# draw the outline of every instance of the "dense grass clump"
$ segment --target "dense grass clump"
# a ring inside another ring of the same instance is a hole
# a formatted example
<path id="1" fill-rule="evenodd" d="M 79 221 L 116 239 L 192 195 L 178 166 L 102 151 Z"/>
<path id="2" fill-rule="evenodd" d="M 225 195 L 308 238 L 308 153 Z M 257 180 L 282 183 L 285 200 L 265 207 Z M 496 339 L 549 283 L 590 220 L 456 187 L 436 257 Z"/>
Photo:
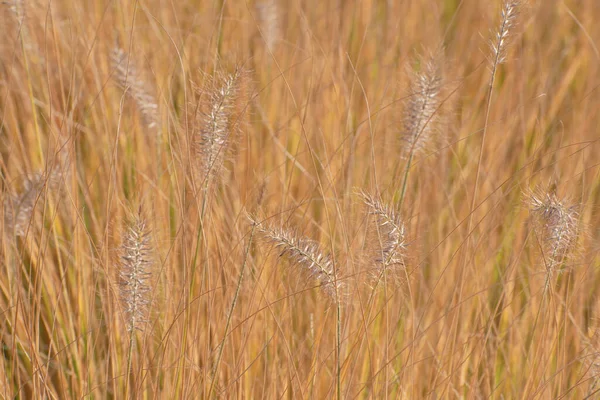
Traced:
<path id="1" fill-rule="evenodd" d="M 600 51 L 600 8 L 595 0 L 536 1 L 532 0 L 338 1 L 127 1 L 0 0 L 0 193 L 0 349 L 0 399 L 155 399 L 222 398 L 579 399 L 600 397 L 600 138 Z"/>

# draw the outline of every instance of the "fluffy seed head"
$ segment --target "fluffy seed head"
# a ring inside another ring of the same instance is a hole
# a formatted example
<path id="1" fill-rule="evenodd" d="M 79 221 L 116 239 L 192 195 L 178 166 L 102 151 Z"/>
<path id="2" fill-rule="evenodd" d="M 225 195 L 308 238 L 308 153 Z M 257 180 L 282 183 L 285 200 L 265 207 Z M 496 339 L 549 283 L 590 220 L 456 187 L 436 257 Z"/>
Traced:
<path id="1" fill-rule="evenodd" d="M 577 207 L 567 205 L 553 194 L 539 191 L 527 193 L 526 196 L 532 216 L 541 236 L 543 245 L 544 257 L 547 273 L 551 276 L 558 268 L 570 251 L 575 246 L 579 229 Z"/>
<path id="2" fill-rule="evenodd" d="M 346 288 L 336 277 L 335 265 L 331 256 L 322 252 L 318 243 L 312 240 L 300 236 L 285 228 L 269 226 L 259 222 L 250 217 L 251 221 L 256 227 L 258 233 L 262 236 L 265 241 L 274 245 L 280 252 L 280 256 L 286 256 L 289 260 L 291 264 L 301 275 L 318 283 L 325 294 L 335 302 L 340 302 Z"/>
<path id="3" fill-rule="evenodd" d="M 236 107 L 240 97 L 243 69 L 238 69 L 232 74 L 217 74 L 213 77 L 208 77 L 204 87 L 198 90 L 198 95 L 205 97 L 203 103 L 195 106 L 195 125 L 193 143 L 194 150 L 199 162 L 198 175 L 199 180 L 207 187 L 212 180 L 219 177 L 241 116 L 236 114 Z"/>
<path id="4" fill-rule="evenodd" d="M 150 129 L 158 127 L 158 106 L 155 97 L 148 92 L 146 88 L 148 86 L 142 77 L 133 60 L 128 59 L 127 55 L 121 48 L 114 48 L 111 55 L 112 66 L 114 70 L 114 77 L 119 86 L 126 91 L 127 95 L 133 99 L 142 117 L 144 124 Z"/>
<path id="5" fill-rule="evenodd" d="M 374 216 L 377 225 L 378 235 L 378 242 L 380 247 L 375 254 L 375 262 L 377 267 L 374 278 L 379 280 L 385 271 L 390 271 L 398 278 L 397 272 L 401 269 L 405 267 L 405 255 L 407 246 L 405 236 L 405 227 L 399 214 L 389 205 L 384 203 L 380 198 L 364 192 L 362 192 L 361 197 L 368 209 L 368 213 Z"/>
<path id="6" fill-rule="evenodd" d="M 501 12 L 501 21 L 500 25 L 490 41 L 489 44 L 491 51 L 491 62 L 493 66 L 503 63 L 506 61 L 508 43 L 517 26 L 518 20 L 523 4 L 522 0 L 507 0 L 509 1 L 504 1 Z"/>
<path id="7" fill-rule="evenodd" d="M 409 153 L 418 153 L 428 148 L 436 138 L 438 132 L 440 120 L 441 92 L 443 85 L 443 79 L 440 56 L 431 55 L 421 60 L 419 69 L 413 69 L 411 73 L 410 95 L 405 102 L 402 124 L 401 137 L 405 150 Z"/>
<path id="8" fill-rule="evenodd" d="M 127 327 L 128 331 L 143 330 L 147 317 L 150 301 L 149 297 L 151 270 L 152 266 L 151 253 L 150 232 L 140 210 L 127 225 L 121 248 L 119 272 L 120 295 L 122 304 L 125 310 Z"/>

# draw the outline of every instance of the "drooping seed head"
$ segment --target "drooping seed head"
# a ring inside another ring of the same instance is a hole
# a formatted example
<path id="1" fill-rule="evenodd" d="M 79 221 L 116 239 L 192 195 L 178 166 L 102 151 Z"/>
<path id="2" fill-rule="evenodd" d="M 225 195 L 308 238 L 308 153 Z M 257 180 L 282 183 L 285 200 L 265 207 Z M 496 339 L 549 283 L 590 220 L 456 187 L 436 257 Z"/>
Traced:
<path id="1" fill-rule="evenodd" d="M 405 235 L 405 226 L 399 214 L 389 205 L 384 203 L 380 198 L 364 192 L 361 195 L 363 201 L 367 207 L 369 214 L 374 216 L 377 227 L 378 236 L 377 241 L 379 245 L 375 253 L 374 261 L 376 266 L 374 278 L 379 280 L 385 272 L 390 271 L 395 278 L 400 279 L 398 272 L 405 267 L 405 258 L 407 247 Z"/>
<path id="2" fill-rule="evenodd" d="M 287 257 L 294 272 L 298 273 L 300 277 L 304 277 L 318 283 L 325 294 L 335 302 L 341 302 L 345 294 L 345 285 L 338 279 L 334 262 L 331 256 L 322 252 L 318 243 L 295 233 L 288 229 L 281 227 L 274 227 L 258 222 L 254 218 L 250 217 L 251 222 L 256 226 L 257 231 L 265 241 L 275 246 L 279 251 L 281 256 Z"/>

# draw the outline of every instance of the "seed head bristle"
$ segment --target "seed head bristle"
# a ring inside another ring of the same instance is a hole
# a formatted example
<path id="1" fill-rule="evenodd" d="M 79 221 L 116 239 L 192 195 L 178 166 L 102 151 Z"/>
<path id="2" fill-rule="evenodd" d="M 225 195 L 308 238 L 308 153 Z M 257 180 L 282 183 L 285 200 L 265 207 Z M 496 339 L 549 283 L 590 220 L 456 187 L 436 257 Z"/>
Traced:
<path id="1" fill-rule="evenodd" d="M 321 288 L 325 294 L 335 302 L 341 302 L 344 295 L 345 287 L 341 281 L 336 278 L 336 272 L 334 263 L 331 256 L 322 252 L 318 243 L 305 237 L 302 237 L 285 228 L 269 226 L 259 222 L 250 216 L 251 221 L 256 227 L 257 231 L 265 241 L 275 246 L 280 252 L 280 256 L 286 256 L 290 262 L 300 274 L 319 283 Z"/>
<path id="2" fill-rule="evenodd" d="M 410 95 L 405 102 L 401 134 L 401 139 L 407 152 L 418 153 L 428 148 L 432 143 L 437 135 L 440 121 L 441 92 L 443 85 L 443 78 L 440 55 L 431 55 L 422 59 L 419 70 L 413 69 L 411 73 Z"/>
<path id="3" fill-rule="evenodd" d="M 245 72 L 241 69 L 237 69 L 233 74 L 218 74 L 208 78 L 203 88 L 198 90 L 198 95 L 205 97 L 203 104 L 194 107 L 196 111 L 193 144 L 195 153 L 199 160 L 199 179 L 205 183 L 207 188 L 212 180 L 219 177 L 239 122 L 240 115 L 236 115 L 236 109 L 241 93 L 242 76 Z"/>
<path id="4" fill-rule="evenodd" d="M 567 205 L 554 194 L 538 191 L 525 194 L 532 215 L 541 235 L 544 254 L 544 259 L 548 276 L 547 283 L 553 274 L 559 267 L 571 249 L 575 246 L 579 230 L 578 217 L 578 212 L 576 207 Z"/>
<path id="5" fill-rule="evenodd" d="M 134 330 L 143 330 L 146 324 L 150 302 L 149 294 L 150 286 L 149 282 L 152 272 L 150 233 L 147 224 L 140 211 L 127 225 L 121 249 L 119 271 L 120 296 L 122 304 L 125 310 L 127 329 L 130 332 Z"/>
<path id="6" fill-rule="evenodd" d="M 509 1 L 504 1 L 501 12 L 501 21 L 500 25 L 490 41 L 489 44 L 491 51 L 491 62 L 493 67 L 506 61 L 508 43 L 516 27 L 523 4 L 523 0 L 507 0 Z"/>
<path id="7" fill-rule="evenodd" d="M 158 105 L 155 97 L 148 92 L 147 85 L 133 61 L 127 55 L 123 50 L 117 47 L 112 50 L 111 56 L 112 66 L 114 70 L 114 77 L 119 86 L 126 91 L 127 95 L 133 99 L 142 117 L 143 123 L 150 129 L 155 129 L 158 125 Z"/>
<path id="8" fill-rule="evenodd" d="M 380 247 L 376 253 L 375 262 L 377 266 L 375 276 L 378 280 L 384 272 L 390 270 L 394 273 L 405 267 L 405 255 L 407 247 L 405 236 L 405 227 L 399 214 L 389 205 L 384 203 L 380 198 L 364 192 L 360 194 L 368 210 L 369 214 L 374 215 L 378 229 L 378 238 Z"/>

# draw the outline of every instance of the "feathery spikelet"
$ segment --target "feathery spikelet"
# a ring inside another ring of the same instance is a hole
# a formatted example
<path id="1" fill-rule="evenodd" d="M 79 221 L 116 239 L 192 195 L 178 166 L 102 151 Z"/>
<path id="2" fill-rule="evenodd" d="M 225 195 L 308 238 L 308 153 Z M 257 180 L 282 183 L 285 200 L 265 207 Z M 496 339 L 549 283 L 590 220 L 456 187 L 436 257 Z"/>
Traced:
<path id="1" fill-rule="evenodd" d="M 143 330 L 146 322 L 150 301 L 149 297 L 150 287 L 149 282 L 152 267 L 151 254 L 150 232 L 140 210 L 128 224 L 124 237 L 120 255 L 119 270 L 120 298 L 125 310 L 127 327 L 128 331 Z"/>
<path id="2" fill-rule="evenodd" d="M 263 237 L 265 241 L 272 244 L 280 250 L 280 256 L 286 256 L 302 275 L 319 283 L 324 293 L 335 302 L 341 302 L 344 294 L 345 288 L 341 281 L 336 278 L 336 272 L 333 260 L 330 255 L 324 254 L 321 250 L 319 244 L 312 240 L 300 236 L 284 228 L 279 227 L 265 226 L 251 217 L 249 217 L 251 221 L 256 227 L 258 233 Z"/>
<path id="3" fill-rule="evenodd" d="M 22 192 L 19 194 L 7 194 L 4 200 L 4 215 L 5 229 L 8 234 L 13 234 L 18 237 L 25 235 L 31 222 L 33 215 L 36 203 L 42 194 L 42 190 L 44 185 L 44 179 L 42 173 L 36 173 L 32 176 L 27 178 L 24 183 Z"/>
<path id="4" fill-rule="evenodd" d="M 278 1 L 276 0 L 267 0 L 256 4 L 256 8 L 261 29 L 267 48 L 272 51 L 281 38 L 281 14 Z"/>
<path id="5" fill-rule="evenodd" d="M 147 86 L 136 66 L 133 60 L 129 59 L 123 50 L 119 48 L 114 48 L 111 55 L 112 66 L 114 70 L 114 78 L 119 85 L 134 101 L 141 114 L 143 122 L 148 128 L 152 129 L 158 126 L 158 106 L 155 97 L 148 92 L 146 88 Z"/>
<path id="6" fill-rule="evenodd" d="M 198 94 L 206 97 L 203 104 L 195 107 L 195 125 L 193 143 L 193 147 L 196 155 L 199 159 L 198 179 L 205 184 L 203 188 L 207 188 L 212 180 L 219 177 L 222 169 L 241 116 L 236 114 L 236 109 L 241 93 L 242 76 L 245 72 L 241 69 L 237 69 L 233 74 L 217 74 L 213 77 L 208 77 L 205 85 L 202 89 L 198 89 Z"/>
<path id="7" fill-rule="evenodd" d="M 413 68 L 410 86 L 411 95 L 406 99 L 403 116 L 401 136 L 401 141 L 405 143 L 405 148 L 408 153 L 415 154 L 420 152 L 429 147 L 436 137 L 439 129 L 440 118 L 439 109 L 441 105 L 441 93 L 443 85 L 442 64 L 439 55 L 432 55 L 421 60 L 419 72 Z"/>
<path id="8" fill-rule="evenodd" d="M 399 278 L 398 272 L 405 267 L 405 252 L 407 247 L 405 239 L 405 227 L 398 213 L 390 206 L 383 203 L 381 199 L 364 192 L 360 194 L 368 210 L 369 214 L 375 216 L 379 234 L 378 239 L 380 247 L 376 253 L 375 262 L 377 266 L 374 276 L 376 280 L 380 279 L 384 272 L 391 271 L 395 278 Z"/>
<path id="9" fill-rule="evenodd" d="M 578 228 L 578 213 L 575 206 L 566 206 L 564 202 L 557 198 L 555 194 L 536 192 L 526 193 L 527 201 L 534 220 L 541 234 L 545 263 L 547 274 L 546 287 L 553 275 L 570 251 L 575 246 L 579 229 Z"/>
<path id="10" fill-rule="evenodd" d="M 506 60 L 508 43 L 516 27 L 523 4 L 523 0 L 508 0 L 503 3 L 501 14 L 501 23 L 498 29 L 493 36 L 489 43 L 491 51 L 491 60 L 492 68 L 496 68 L 496 65 L 504 63 Z"/>

